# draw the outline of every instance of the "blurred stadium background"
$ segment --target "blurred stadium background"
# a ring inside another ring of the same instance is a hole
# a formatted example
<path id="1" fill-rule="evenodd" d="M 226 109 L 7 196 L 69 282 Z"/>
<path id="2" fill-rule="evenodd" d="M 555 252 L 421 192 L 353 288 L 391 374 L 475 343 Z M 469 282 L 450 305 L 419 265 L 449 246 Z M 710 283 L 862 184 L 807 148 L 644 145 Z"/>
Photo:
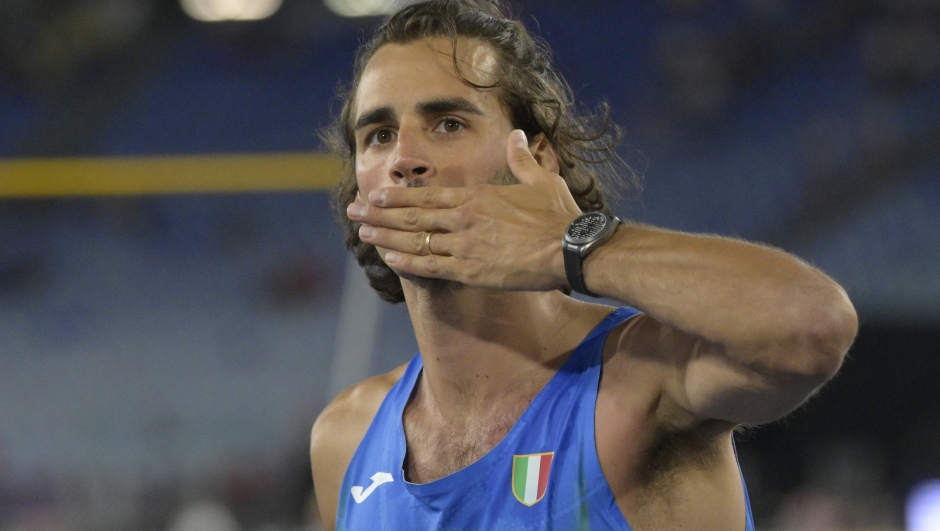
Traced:
<path id="1" fill-rule="evenodd" d="M 0 531 L 204 531 L 317 529 L 306 448 L 310 424 L 336 391 L 359 376 L 388 370 L 409 358 L 416 348 L 404 308 L 379 305 L 367 294 L 362 274 L 348 264 L 325 190 L 336 176 L 336 162 L 322 155 L 316 133 L 337 109 L 335 87 L 350 78 L 354 49 L 379 19 L 384 0 L 1 0 L 0 5 Z M 940 3 L 935 0 L 517 0 L 511 5 L 550 45 L 580 100 L 591 106 L 606 99 L 626 133 L 625 158 L 644 174 L 644 192 L 624 199 L 617 210 L 626 217 L 674 229 L 735 235 L 780 246 L 821 267 L 845 286 L 862 316 L 861 333 L 840 376 L 785 421 L 741 432 L 738 445 L 759 529 L 769 531 L 940 531 L 940 231 Z"/>

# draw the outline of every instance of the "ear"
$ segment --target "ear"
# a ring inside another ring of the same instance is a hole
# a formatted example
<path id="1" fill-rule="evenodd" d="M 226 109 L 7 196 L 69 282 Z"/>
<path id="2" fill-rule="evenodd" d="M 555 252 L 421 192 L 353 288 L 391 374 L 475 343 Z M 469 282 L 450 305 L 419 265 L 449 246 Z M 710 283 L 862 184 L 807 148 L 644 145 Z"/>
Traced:
<path id="1" fill-rule="evenodd" d="M 540 133 L 529 142 L 529 149 L 537 163 L 543 168 L 555 174 L 559 174 L 559 165 L 557 155 L 554 148 L 543 133 Z"/>

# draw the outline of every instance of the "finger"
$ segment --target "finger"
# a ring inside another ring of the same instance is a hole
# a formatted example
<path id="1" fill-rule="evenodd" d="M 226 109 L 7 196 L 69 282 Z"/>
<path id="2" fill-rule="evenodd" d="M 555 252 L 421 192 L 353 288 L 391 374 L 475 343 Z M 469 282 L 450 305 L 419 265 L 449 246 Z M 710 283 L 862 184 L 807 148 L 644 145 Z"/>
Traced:
<path id="1" fill-rule="evenodd" d="M 365 212 L 367 207 L 367 203 L 363 201 L 363 200 L 358 191 L 354 199 L 354 200 L 347 205 L 347 217 L 353 221 L 359 221 L 359 219 Z"/>
<path id="2" fill-rule="evenodd" d="M 386 208 L 413 206 L 430 209 L 444 209 L 453 208 L 462 204 L 466 198 L 466 191 L 461 188 L 426 186 L 418 188 L 409 188 L 393 187 L 376 189 L 369 193 L 368 198 L 370 204 Z"/>
<path id="3" fill-rule="evenodd" d="M 507 143 L 507 158 L 510 169 L 515 176 L 524 184 L 533 184 L 539 181 L 542 175 L 545 170 L 538 163 L 529 149 L 528 140 L 525 134 L 522 130 L 517 129 L 510 133 Z"/>
<path id="4" fill-rule="evenodd" d="M 457 280 L 454 272 L 459 260 L 452 257 L 436 255 L 418 256 L 394 251 L 390 251 L 384 256 L 388 265 L 401 274 L 430 278 L 438 278 L 450 280 Z"/>
<path id="5" fill-rule="evenodd" d="M 350 220 L 374 227 L 380 227 L 412 232 L 429 231 L 442 232 L 452 232 L 456 224 L 456 211 L 448 209 L 430 209 L 415 207 L 393 208 L 385 208 L 353 203 L 347 209 L 347 214 Z"/>
<path id="6" fill-rule="evenodd" d="M 426 255 L 430 254 L 443 255 L 450 255 L 450 242 L 447 238 L 451 235 L 430 231 L 411 232 L 363 225 L 359 231 L 360 239 L 364 242 L 383 248 L 413 255 Z M 430 233 L 430 245 L 428 245 L 428 237 Z"/>

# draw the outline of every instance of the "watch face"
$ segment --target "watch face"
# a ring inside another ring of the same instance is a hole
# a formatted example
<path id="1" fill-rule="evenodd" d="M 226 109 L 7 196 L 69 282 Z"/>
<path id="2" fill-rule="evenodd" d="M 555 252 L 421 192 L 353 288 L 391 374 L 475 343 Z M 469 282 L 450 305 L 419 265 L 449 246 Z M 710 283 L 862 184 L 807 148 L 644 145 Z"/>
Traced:
<path id="1" fill-rule="evenodd" d="M 591 242 L 604 231 L 608 223 L 607 216 L 599 212 L 592 212 L 581 216 L 569 225 L 566 234 L 567 239 L 572 243 L 577 244 L 582 244 Z"/>

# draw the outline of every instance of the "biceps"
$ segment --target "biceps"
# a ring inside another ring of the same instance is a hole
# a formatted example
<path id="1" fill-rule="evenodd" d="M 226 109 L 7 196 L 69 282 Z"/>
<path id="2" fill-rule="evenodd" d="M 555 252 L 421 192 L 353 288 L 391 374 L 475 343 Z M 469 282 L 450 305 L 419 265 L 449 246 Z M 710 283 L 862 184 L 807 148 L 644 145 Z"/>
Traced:
<path id="1" fill-rule="evenodd" d="M 334 528 L 340 486 L 336 479 L 336 471 L 332 465 L 323 463 L 321 459 L 314 459 L 312 455 L 313 470 L 314 490 L 317 506 L 324 529 L 330 531 Z"/>
<path id="2" fill-rule="evenodd" d="M 768 373 L 748 366 L 727 355 L 722 347 L 700 340 L 695 340 L 685 361 L 676 367 L 675 387 L 680 400 L 680 405 L 699 421 L 710 419 L 722 420 L 738 424 L 758 425 L 776 420 L 794 409 L 814 391 L 817 383 L 801 376 L 775 372 L 771 378 Z"/>

